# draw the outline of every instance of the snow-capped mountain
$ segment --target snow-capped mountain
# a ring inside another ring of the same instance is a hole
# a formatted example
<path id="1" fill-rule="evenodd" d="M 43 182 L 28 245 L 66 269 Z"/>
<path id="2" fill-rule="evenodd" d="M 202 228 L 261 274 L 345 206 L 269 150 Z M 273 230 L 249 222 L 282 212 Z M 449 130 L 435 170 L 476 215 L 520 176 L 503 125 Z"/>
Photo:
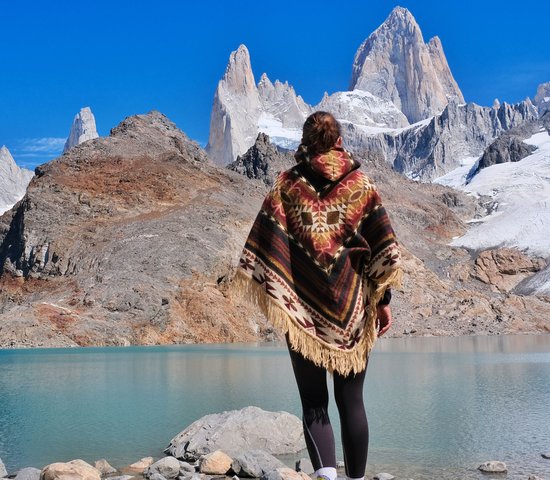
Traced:
<path id="1" fill-rule="evenodd" d="M 287 82 L 283 83 L 279 81 L 271 82 L 265 73 L 261 76 L 260 82 L 256 85 L 247 46 L 241 45 L 236 51 L 232 52 L 223 78 L 219 81 L 215 95 L 212 109 L 209 140 L 206 149 L 210 156 L 217 164 L 225 165 L 235 160 L 237 156 L 244 153 L 255 143 L 259 130 L 268 133 L 273 139 L 280 138 L 280 142 L 291 147 L 298 143 L 301 135 L 301 128 L 306 117 L 311 113 L 311 109 Z"/>
<path id="2" fill-rule="evenodd" d="M 95 118 L 90 108 L 91 107 L 83 107 L 75 116 L 71 128 L 70 133 L 64 146 L 63 153 L 67 152 L 72 147 L 90 139 L 98 138 L 98 135 L 96 127 Z"/>
<path id="3" fill-rule="evenodd" d="M 425 44 L 420 28 L 412 14 L 406 8 L 396 7 L 382 25 L 371 34 L 357 50 L 353 64 L 350 90 L 364 90 L 393 103 L 413 123 L 442 112 L 448 102 L 449 97 L 453 97 L 460 103 L 464 102 L 463 96 L 449 68 L 440 39 L 435 37 Z"/>
<path id="4" fill-rule="evenodd" d="M 451 244 L 477 250 L 482 250 L 499 247 L 514 247 L 536 256 L 550 259 L 550 157 L 550 135 L 545 127 L 538 132 L 523 141 L 528 147 L 536 148 L 534 152 L 519 161 L 494 164 L 477 171 L 478 157 L 466 158 L 461 167 L 436 180 L 436 182 L 457 188 L 477 197 L 483 196 L 491 201 L 490 215 L 471 220 L 471 227 L 466 234 L 454 240 Z M 518 292 L 525 294 L 550 294 L 550 266 L 518 286 Z M 475 172 L 472 178 L 471 172 Z"/>
<path id="5" fill-rule="evenodd" d="M 6 146 L 0 147 L 0 215 L 8 210 L 24 196 L 27 186 L 34 175 L 32 171 L 24 168 L 20 168 L 15 162 L 11 154 Z"/>

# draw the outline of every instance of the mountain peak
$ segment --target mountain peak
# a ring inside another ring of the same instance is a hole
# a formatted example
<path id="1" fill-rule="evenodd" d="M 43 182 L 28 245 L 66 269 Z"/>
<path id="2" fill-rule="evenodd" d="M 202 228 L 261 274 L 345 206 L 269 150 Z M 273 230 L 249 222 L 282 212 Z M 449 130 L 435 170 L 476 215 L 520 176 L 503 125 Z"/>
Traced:
<path id="1" fill-rule="evenodd" d="M 233 51 L 230 55 L 226 70 L 222 80 L 229 91 L 240 93 L 252 92 L 256 88 L 251 65 L 250 55 L 247 47 L 242 43 L 237 50 Z"/>
<path id="2" fill-rule="evenodd" d="M 426 44 L 419 26 L 411 12 L 403 7 L 396 7 L 385 20 L 359 47 L 354 60 L 350 90 L 360 90 L 367 91 L 385 100 L 389 100 L 406 115 L 409 122 L 413 123 L 441 112 L 447 104 L 450 97 L 456 97 L 459 101 L 463 101 L 463 96 L 450 71 L 439 36 L 434 37 Z"/>
<path id="3" fill-rule="evenodd" d="M 89 107 L 84 107 L 75 115 L 69 136 L 64 146 L 63 154 L 64 153 L 74 146 L 84 142 L 98 137 L 94 115 Z"/>

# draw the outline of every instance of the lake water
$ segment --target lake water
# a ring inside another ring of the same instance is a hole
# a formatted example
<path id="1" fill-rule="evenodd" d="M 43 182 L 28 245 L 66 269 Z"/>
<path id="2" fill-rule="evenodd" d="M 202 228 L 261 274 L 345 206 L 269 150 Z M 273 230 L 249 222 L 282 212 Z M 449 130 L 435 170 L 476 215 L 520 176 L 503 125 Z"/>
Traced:
<path id="1" fill-rule="evenodd" d="M 255 405 L 268 410 L 285 410 L 300 416 L 299 400 L 286 349 L 282 346 L 233 344 L 154 347 L 13 350 L 0 350 L 0 456 L 10 473 L 26 466 L 42 467 L 49 463 L 80 458 L 90 462 L 104 457 L 117 468 L 147 456 L 160 457 L 172 437 L 195 420 L 206 414 Z M 486 478 L 475 469 L 481 462 L 494 459 L 506 461 L 509 469 L 508 478 L 524 479 L 531 474 L 550 479 L 550 461 L 542 458 L 541 453 L 550 451 L 550 335 L 480 337 L 382 339 L 377 343 L 369 364 L 365 392 L 371 439 L 367 477 L 385 470 L 401 478 Z M 336 427 L 338 417 L 331 398 L 331 416 Z"/>

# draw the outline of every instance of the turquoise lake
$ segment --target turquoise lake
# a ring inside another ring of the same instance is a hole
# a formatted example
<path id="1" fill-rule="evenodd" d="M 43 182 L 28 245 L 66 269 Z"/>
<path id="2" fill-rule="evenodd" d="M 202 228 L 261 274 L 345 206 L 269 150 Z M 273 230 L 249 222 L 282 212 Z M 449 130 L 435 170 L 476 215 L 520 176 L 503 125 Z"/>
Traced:
<path id="1" fill-rule="evenodd" d="M 299 400 L 286 347 L 275 345 L 226 344 L 147 347 L 15 350 L 0 350 L 0 456 L 10 473 L 27 466 L 42 467 L 49 463 L 80 458 L 92 462 L 103 457 L 116 467 L 123 467 L 145 456 L 160 457 L 171 438 L 195 420 L 206 414 L 256 405 L 267 410 L 285 410 L 300 416 Z M 550 461 L 542 458 L 540 453 L 550 453 L 550 335 L 522 336 L 381 339 L 377 344 L 370 360 L 365 387 L 365 397 L 371 437 L 366 478 L 384 470 L 402 478 L 489 478 L 475 469 L 486 460 L 503 460 L 509 465 L 507 479 L 526 478 L 531 474 L 550 479 Z M 338 416 L 331 398 L 331 416 L 338 437 Z"/>

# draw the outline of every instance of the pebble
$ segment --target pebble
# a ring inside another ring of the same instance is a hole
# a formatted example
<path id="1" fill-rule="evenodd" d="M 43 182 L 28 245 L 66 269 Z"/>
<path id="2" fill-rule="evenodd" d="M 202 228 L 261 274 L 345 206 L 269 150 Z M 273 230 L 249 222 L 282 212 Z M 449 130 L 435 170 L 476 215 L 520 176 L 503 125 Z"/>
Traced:
<path id="1" fill-rule="evenodd" d="M 386 472 L 382 472 L 380 473 L 379 473 L 372 478 L 375 480 L 392 480 L 396 477 Z"/>

